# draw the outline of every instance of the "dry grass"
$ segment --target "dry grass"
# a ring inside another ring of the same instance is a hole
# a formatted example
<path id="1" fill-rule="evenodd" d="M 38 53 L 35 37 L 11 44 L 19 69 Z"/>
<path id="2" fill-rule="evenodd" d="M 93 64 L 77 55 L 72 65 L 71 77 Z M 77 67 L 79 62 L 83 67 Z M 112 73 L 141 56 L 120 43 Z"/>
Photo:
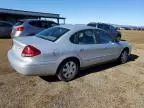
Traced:
<path id="1" fill-rule="evenodd" d="M 121 31 L 121 32 L 124 37 L 124 39 L 128 40 L 133 43 L 142 44 L 144 44 L 144 31 L 130 31 L 126 30 L 128 31 Z"/>
<path id="2" fill-rule="evenodd" d="M 133 46 L 133 55 L 130 62 L 126 64 L 120 65 L 114 63 L 97 66 L 89 69 L 84 70 L 80 76 L 76 79 L 72 81 L 67 83 L 59 81 L 54 77 L 24 76 L 15 73 L 15 71 L 11 69 L 7 60 L 7 52 L 11 45 L 10 40 L 6 39 L 0 39 L 0 50 L 1 48 L 0 57 L 0 107 L 3 108 L 144 108 L 144 42 L 144 32 L 134 31 L 122 31 L 123 37 L 131 42 Z"/>

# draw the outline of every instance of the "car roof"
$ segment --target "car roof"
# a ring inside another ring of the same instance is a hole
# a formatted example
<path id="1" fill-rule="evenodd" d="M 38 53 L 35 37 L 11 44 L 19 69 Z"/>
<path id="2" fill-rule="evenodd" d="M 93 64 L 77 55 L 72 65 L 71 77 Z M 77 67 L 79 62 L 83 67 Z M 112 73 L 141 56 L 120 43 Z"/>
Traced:
<path id="1" fill-rule="evenodd" d="M 86 25 L 91 24 L 102 24 L 106 25 L 113 26 L 113 25 L 105 23 L 97 22 L 91 22 Z"/>
<path id="2" fill-rule="evenodd" d="M 71 30 L 75 30 L 88 29 L 97 29 L 95 27 L 91 27 L 83 24 L 74 24 L 76 25 L 70 24 L 67 24 L 63 25 L 59 25 L 58 27 L 66 28 Z"/>

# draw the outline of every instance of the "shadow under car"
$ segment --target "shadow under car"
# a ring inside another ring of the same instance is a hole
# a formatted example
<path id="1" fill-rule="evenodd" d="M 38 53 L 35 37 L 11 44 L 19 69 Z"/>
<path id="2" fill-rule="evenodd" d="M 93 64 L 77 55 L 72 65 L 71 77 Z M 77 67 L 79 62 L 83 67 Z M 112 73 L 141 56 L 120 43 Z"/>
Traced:
<path id="1" fill-rule="evenodd" d="M 75 79 L 88 75 L 88 74 L 100 72 L 107 69 L 120 65 L 122 65 L 120 63 L 116 61 L 113 61 L 109 63 L 99 64 L 101 65 L 95 65 L 91 67 L 81 70 Z M 59 81 L 57 77 L 55 76 L 41 76 L 39 77 L 45 81 L 50 82 L 55 82 Z M 128 61 L 129 62 L 135 61 L 139 56 L 134 54 L 131 54 Z"/>

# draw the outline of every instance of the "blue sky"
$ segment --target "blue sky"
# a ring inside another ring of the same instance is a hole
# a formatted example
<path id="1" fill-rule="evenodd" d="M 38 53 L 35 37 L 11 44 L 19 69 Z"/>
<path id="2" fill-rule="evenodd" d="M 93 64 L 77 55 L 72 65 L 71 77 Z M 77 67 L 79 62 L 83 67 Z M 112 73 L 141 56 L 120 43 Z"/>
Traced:
<path id="1" fill-rule="evenodd" d="M 144 0 L 1 0 L 0 7 L 0 8 L 17 9 L 32 11 L 36 11 L 54 13 L 58 13 L 67 18 L 66 22 L 69 23 L 79 23 L 77 24 L 92 22 L 103 22 L 116 24 L 129 25 L 144 26 Z"/>

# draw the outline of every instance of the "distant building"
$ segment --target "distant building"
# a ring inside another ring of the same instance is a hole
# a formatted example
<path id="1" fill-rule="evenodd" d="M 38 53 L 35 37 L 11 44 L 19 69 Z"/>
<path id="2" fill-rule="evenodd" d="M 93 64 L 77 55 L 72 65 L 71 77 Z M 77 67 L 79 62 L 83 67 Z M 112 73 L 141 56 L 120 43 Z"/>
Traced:
<path id="1" fill-rule="evenodd" d="M 120 26 L 119 30 L 125 30 L 125 28 L 121 27 Z"/>
<path id="2" fill-rule="evenodd" d="M 49 18 L 47 19 L 52 19 L 56 20 L 57 23 L 60 23 L 60 20 L 63 20 L 63 23 L 65 23 L 65 19 L 67 18 L 60 17 L 60 14 L 47 13 L 39 12 L 26 11 L 20 10 L 6 9 L 0 8 L 0 20 L 4 21 L 8 21 L 12 23 L 16 23 L 19 19 L 29 19 L 27 18 L 34 19 L 39 19 L 43 18 L 45 19 Z"/>

